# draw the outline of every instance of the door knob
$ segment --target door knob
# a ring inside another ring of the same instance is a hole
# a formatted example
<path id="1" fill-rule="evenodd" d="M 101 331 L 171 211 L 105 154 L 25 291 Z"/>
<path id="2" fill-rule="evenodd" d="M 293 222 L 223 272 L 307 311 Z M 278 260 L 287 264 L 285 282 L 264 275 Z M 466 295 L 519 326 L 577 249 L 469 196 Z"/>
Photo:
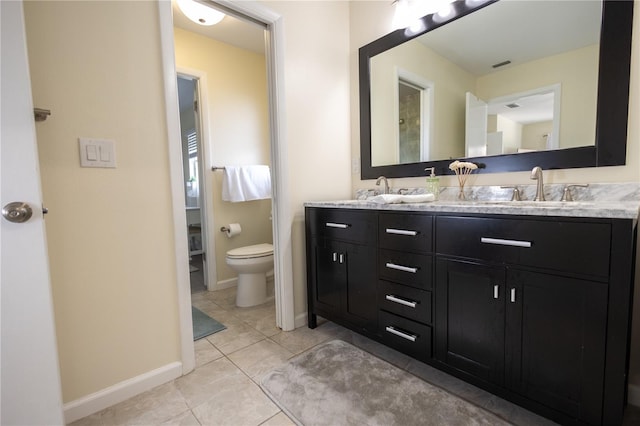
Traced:
<path id="1" fill-rule="evenodd" d="M 33 211 L 29 205 L 23 202 L 12 202 L 5 205 L 2 209 L 2 216 L 7 220 L 14 223 L 22 223 L 28 221 L 32 216 Z"/>

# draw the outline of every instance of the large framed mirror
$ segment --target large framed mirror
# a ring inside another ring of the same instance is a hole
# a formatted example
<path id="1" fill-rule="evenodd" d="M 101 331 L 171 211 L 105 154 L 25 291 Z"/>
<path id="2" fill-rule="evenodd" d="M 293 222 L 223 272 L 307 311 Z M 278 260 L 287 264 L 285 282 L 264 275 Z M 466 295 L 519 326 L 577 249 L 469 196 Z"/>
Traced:
<path id="1" fill-rule="evenodd" d="M 405 29 L 397 30 L 361 48 L 359 52 L 361 159 L 361 179 L 374 179 L 381 175 L 394 178 L 424 176 L 426 167 L 435 167 L 437 174 L 449 174 L 448 164 L 456 158 L 479 164 L 479 173 L 489 173 L 530 170 L 537 165 L 545 169 L 558 169 L 624 165 L 626 154 L 633 0 L 585 0 L 563 1 L 511 0 L 457 0 L 450 4 L 450 10 L 421 17 L 419 30 Z"/>

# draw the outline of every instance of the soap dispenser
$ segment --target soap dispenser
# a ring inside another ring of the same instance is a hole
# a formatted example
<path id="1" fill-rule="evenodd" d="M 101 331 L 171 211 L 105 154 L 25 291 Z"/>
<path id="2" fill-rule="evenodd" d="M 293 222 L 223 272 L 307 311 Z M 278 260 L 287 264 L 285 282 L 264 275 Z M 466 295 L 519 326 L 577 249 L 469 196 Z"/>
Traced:
<path id="1" fill-rule="evenodd" d="M 435 167 L 425 168 L 425 171 L 431 170 L 431 174 L 426 179 L 426 192 L 434 195 L 434 200 L 438 200 L 440 189 L 439 177 L 435 176 Z"/>

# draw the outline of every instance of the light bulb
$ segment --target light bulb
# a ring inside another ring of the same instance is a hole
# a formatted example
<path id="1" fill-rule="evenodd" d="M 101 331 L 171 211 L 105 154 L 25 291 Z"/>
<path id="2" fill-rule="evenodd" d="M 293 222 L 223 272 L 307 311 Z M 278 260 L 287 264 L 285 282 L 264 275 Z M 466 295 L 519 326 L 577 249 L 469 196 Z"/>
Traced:
<path id="1" fill-rule="evenodd" d="M 198 24 L 208 26 L 214 25 L 220 22 L 225 16 L 225 14 L 203 4 L 193 0 L 176 0 L 179 7 L 186 17 Z"/>

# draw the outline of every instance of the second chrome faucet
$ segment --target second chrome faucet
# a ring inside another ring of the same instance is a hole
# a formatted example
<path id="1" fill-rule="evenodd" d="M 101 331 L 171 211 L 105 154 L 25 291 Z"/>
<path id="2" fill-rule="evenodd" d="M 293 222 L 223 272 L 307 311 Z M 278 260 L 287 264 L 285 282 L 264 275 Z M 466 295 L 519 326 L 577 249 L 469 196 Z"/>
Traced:
<path id="1" fill-rule="evenodd" d="M 544 189 L 543 174 L 541 167 L 535 166 L 532 170 L 530 178 L 537 181 L 537 188 L 535 197 L 533 201 L 545 201 Z"/>
<path id="2" fill-rule="evenodd" d="M 387 179 L 385 176 L 381 176 L 377 179 L 376 184 L 378 186 L 379 186 L 381 181 L 385 182 L 384 183 L 384 194 L 388 194 L 389 192 L 389 187 Z"/>

